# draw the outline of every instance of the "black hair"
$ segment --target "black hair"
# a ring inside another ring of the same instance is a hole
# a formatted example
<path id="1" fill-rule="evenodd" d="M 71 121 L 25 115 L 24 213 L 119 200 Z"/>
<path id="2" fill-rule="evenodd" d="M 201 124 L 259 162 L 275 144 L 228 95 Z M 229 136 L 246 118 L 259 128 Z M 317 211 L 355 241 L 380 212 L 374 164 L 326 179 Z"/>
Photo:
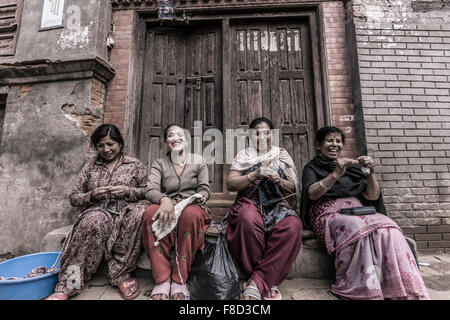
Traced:
<path id="1" fill-rule="evenodd" d="M 167 139 L 168 131 L 171 127 L 176 126 L 182 128 L 183 128 L 183 127 L 175 123 L 172 123 L 170 124 L 165 128 L 164 133 L 164 140 L 166 141 Z"/>
<path id="2" fill-rule="evenodd" d="M 253 120 L 252 120 L 249 126 L 250 129 L 254 129 L 259 123 L 266 123 L 269 127 L 270 129 L 274 129 L 274 127 L 272 121 L 264 117 L 260 117 Z"/>
<path id="3" fill-rule="evenodd" d="M 318 130 L 315 137 L 315 141 L 320 144 L 325 140 L 325 137 L 329 134 L 333 133 L 337 133 L 341 135 L 342 141 L 342 143 L 345 143 L 345 136 L 344 132 L 340 129 L 334 126 L 325 126 Z"/>
<path id="4" fill-rule="evenodd" d="M 122 152 L 124 145 L 124 141 L 121 134 L 119 130 L 115 125 L 111 124 L 103 124 L 98 127 L 94 131 L 91 136 L 91 143 L 94 148 L 94 149 L 98 149 L 96 147 L 100 140 L 108 136 L 113 140 L 120 144 L 121 146 L 121 152 Z"/>

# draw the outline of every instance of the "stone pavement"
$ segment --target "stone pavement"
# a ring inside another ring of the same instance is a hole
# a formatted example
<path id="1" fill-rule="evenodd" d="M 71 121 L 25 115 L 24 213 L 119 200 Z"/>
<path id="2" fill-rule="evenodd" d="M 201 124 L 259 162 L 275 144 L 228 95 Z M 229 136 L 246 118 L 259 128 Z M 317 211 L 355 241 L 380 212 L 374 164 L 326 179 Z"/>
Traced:
<path id="1" fill-rule="evenodd" d="M 419 255 L 419 263 L 424 265 L 419 266 L 430 296 L 432 300 L 450 300 L 450 254 L 434 254 Z M 295 278 L 285 280 L 280 287 L 284 300 L 337 300 L 334 296 L 329 293 L 330 286 L 334 280 L 330 279 L 310 279 Z M 108 284 L 106 277 L 102 272 L 98 272 L 88 283 L 82 293 L 72 298 L 74 300 L 121 300 L 117 287 L 113 287 Z M 150 270 L 136 269 L 135 274 L 141 286 L 141 293 L 135 300 L 147 300 L 154 285 Z"/>

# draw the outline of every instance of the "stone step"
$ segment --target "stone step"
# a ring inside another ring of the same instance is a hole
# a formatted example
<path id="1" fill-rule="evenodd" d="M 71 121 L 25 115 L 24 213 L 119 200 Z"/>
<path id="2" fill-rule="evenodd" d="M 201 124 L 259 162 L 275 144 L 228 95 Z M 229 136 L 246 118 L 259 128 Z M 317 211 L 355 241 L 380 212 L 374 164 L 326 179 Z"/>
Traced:
<path id="1" fill-rule="evenodd" d="M 233 203 L 235 201 L 233 200 L 221 199 L 211 200 L 211 199 L 206 202 L 206 203 L 209 208 L 224 208 L 229 209 Z"/>
<path id="2" fill-rule="evenodd" d="M 225 200 L 233 202 L 236 197 L 237 193 L 233 192 L 235 193 L 211 193 L 210 197 L 207 203 L 211 202 L 209 201 L 221 200 Z"/>
<path id="3" fill-rule="evenodd" d="M 295 262 L 292 266 L 288 276 L 290 278 L 319 279 L 333 279 L 335 273 L 333 257 L 329 256 L 324 247 L 315 237 L 313 233 L 309 230 L 304 230 L 302 246 L 299 254 L 296 258 Z M 56 251 L 60 250 L 62 244 L 71 227 L 67 226 L 49 232 L 42 240 L 40 247 L 41 252 Z M 137 264 L 138 269 L 151 270 L 151 266 L 149 260 L 145 254 L 143 249 Z M 207 241 L 214 243 L 217 235 L 217 229 L 210 227 L 210 231 L 206 236 Z M 106 263 L 102 262 L 97 273 L 102 274 L 107 274 Z"/>

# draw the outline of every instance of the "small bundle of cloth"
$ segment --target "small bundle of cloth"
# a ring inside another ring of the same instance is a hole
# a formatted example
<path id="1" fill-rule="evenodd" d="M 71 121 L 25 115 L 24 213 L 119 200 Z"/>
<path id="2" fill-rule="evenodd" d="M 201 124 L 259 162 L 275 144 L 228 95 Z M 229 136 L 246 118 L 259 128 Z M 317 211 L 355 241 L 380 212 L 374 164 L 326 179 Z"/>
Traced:
<path id="1" fill-rule="evenodd" d="M 22 277 L 10 277 L 6 278 L 0 275 L 0 280 L 15 280 L 31 278 L 41 276 L 45 274 L 53 273 L 57 273 L 59 270 L 59 269 L 54 267 L 50 269 L 44 266 L 40 266 L 35 268 L 27 275 Z"/>
<path id="2" fill-rule="evenodd" d="M 186 206 L 190 204 L 199 198 L 202 198 L 202 194 L 197 193 L 187 198 L 182 200 L 175 205 L 174 206 L 174 219 L 165 226 L 164 227 L 159 219 L 154 223 L 152 225 L 152 230 L 154 234 L 157 239 L 154 243 L 154 247 L 159 245 L 159 241 L 172 231 L 176 227 L 178 220 Z"/>

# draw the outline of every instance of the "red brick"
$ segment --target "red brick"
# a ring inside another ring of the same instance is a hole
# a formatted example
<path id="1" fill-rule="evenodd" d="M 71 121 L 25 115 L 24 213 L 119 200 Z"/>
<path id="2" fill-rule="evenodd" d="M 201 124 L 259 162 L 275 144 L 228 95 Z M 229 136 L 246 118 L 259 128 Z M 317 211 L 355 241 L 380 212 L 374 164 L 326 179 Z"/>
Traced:
<path id="1" fill-rule="evenodd" d="M 444 251 L 444 249 L 442 248 L 425 248 L 419 249 L 418 247 L 418 251 L 423 254 L 430 254 L 443 253 Z"/>
<path id="2" fill-rule="evenodd" d="M 429 247 L 432 248 L 450 248 L 450 241 L 429 241 Z"/>
<path id="3" fill-rule="evenodd" d="M 450 233 L 450 225 L 439 225 L 435 226 L 428 226 L 427 229 L 429 233 Z"/>
<path id="4" fill-rule="evenodd" d="M 428 248 L 428 242 L 426 241 L 416 241 L 417 247 L 419 249 Z"/>
<path id="5" fill-rule="evenodd" d="M 110 83 L 107 90 L 106 103 L 107 107 L 104 116 L 105 121 L 115 124 L 122 130 L 124 125 L 124 118 L 128 84 L 129 67 L 131 55 L 132 33 L 132 29 L 134 14 L 132 10 L 122 10 L 113 12 L 114 28 L 113 38 L 116 40 L 116 45 L 111 53 L 111 62 L 116 71 L 116 75 Z"/>
<path id="6" fill-rule="evenodd" d="M 442 235 L 440 234 L 416 234 L 415 236 L 415 240 L 425 240 L 434 241 L 438 241 L 442 240 Z"/>
<path id="7" fill-rule="evenodd" d="M 403 232 L 406 233 L 410 234 L 410 233 L 414 234 L 418 234 L 427 233 L 427 229 L 426 226 L 416 226 L 410 227 L 404 226 L 406 227 L 402 227 Z"/>

